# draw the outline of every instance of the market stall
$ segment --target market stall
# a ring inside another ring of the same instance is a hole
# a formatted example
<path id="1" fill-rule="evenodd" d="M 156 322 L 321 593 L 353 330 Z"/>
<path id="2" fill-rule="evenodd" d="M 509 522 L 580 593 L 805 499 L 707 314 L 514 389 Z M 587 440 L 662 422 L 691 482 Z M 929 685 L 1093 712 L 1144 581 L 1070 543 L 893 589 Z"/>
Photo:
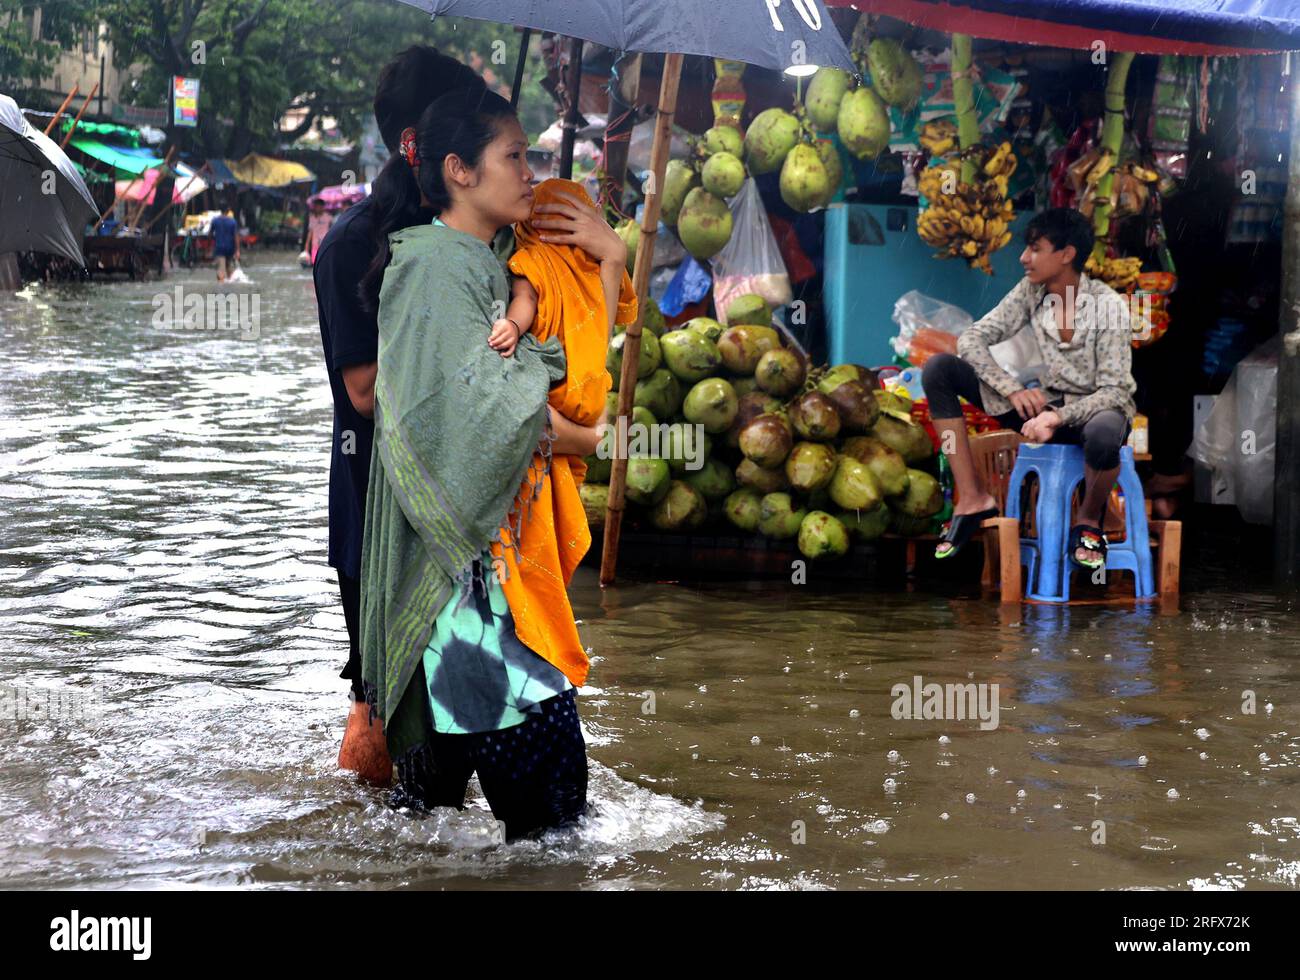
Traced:
<path id="1" fill-rule="evenodd" d="M 977 4 L 903 5 L 960 18 L 925 31 L 889 18 L 849 17 L 840 23 L 859 65 L 856 75 L 824 69 L 797 87 L 787 103 L 755 110 L 745 102 L 752 71 L 741 63 L 715 62 L 713 126 L 666 166 L 662 186 L 663 240 L 653 245 L 657 307 L 647 302 L 646 334 L 629 365 L 619 336 L 611 346 L 610 371 L 628 406 L 611 394 L 610 412 L 627 418 L 593 459 L 584 491 L 593 525 L 603 522 L 617 494 L 613 474 L 625 456 L 628 533 L 662 549 L 667 535 L 681 535 L 693 555 L 708 538 L 739 556 L 738 542 L 764 541 L 763 550 L 824 561 L 935 533 L 953 504 L 916 371 L 934 351 L 952 351 L 960 323 L 927 320 L 925 312 L 956 307 L 970 323 L 1006 293 L 1019 277 L 1017 236 L 1027 215 L 1050 205 L 1078 208 L 1091 218 L 1098 242 L 1087 269 L 1131 300 L 1134 351 L 1159 353 L 1166 333 L 1204 313 L 1177 302 L 1179 279 L 1174 257 L 1187 243 L 1167 230 L 1164 214 L 1189 184 L 1190 157 L 1251 109 L 1252 125 L 1242 127 L 1233 163 L 1260 156 L 1260 131 L 1284 138 L 1290 126 L 1285 100 L 1267 91 L 1287 88 L 1284 57 L 1217 58 L 1295 48 L 1294 24 L 1238 23 L 1214 47 L 1196 42 L 1195 16 L 1114 20 L 1101 40 L 1094 25 L 1118 4 L 1098 5 L 1060 34 L 1064 5 L 1036 5 L 1043 19 L 969 20 Z M 791 285 L 808 254 L 799 233 L 815 219 L 820 223 L 821 342 L 802 329 L 815 313 Z M 1256 183 L 1234 207 L 1244 232 L 1281 221 L 1277 181 Z M 619 226 L 634 253 L 646 230 L 645 213 Z M 1131 442 L 1143 459 L 1148 430 L 1140 417 Z M 1216 88 L 1237 87 L 1233 105 L 1215 102 Z M 970 431 L 988 430 L 991 421 L 971 411 Z M 1267 303 L 1255 319 L 1261 329 L 1270 326 Z M 1030 47 L 1051 37 L 1052 52 Z M 1271 66 L 1261 74 L 1236 66 Z"/>

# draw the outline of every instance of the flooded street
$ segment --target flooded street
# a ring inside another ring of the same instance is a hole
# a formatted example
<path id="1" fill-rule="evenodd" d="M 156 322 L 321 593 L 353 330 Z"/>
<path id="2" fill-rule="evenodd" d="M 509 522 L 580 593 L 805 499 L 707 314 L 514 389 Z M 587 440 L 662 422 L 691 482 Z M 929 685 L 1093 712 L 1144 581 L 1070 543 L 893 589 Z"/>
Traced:
<path id="1" fill-rule="evenodd" d="M 211 287 L 211 270 L 179 271 L 162 283 L 95 283 L 0 298 L 0 683 L 16 689 L 96 692 L 83 718 L 0 718 L 0 887 L 502 888 L 1296 888 L 1300 881 L 1300 634 L 1291 597 L 1249 589 L 1234 572 L 1185 566 L 1182 609 L 1025 606 L 1016 614 L 971 597 L 781 584 L 696 586 L 628 582 L 602 593 L 592 568 L 581 569 L 571 595 L 594 666 L 578 701 L 590 755 L 592 817 L 577 831 L 503 847 L 475 783 L 471 809 L 417 818 L 393 810 L 335 765 L 346 712 L 346 635 L 333 571 L 325 564 L 330 408 L 310 273 L 274 252 L 248 262 L 261 307 L 257 334 L 155 325 L 155 294 Z M 895 719 L 892 687 L 923 682 L 998 685 L 999 722 Z"/>

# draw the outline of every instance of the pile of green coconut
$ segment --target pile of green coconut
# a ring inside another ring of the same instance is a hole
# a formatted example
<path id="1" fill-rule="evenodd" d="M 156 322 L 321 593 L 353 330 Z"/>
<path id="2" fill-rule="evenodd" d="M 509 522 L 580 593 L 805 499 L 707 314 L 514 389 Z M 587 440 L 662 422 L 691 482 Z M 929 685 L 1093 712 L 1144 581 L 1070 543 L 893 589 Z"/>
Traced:
<path id="1" fill-rule="evenodd" d="M 684 248 L 700 262 L 713 258 L 730 242 L 733 218 L 727 202 L 740 191 L 747 176 L 778 173 L 781 197 L 791 209 L 804 214 L 828 205 L 842 183 L 843 165 L 834 137 L 857 159 L 873 159 L 887 149 L 891 133 L 888 106 L 911 107 L 921 95 L 922 69 L 896 40 L 880 38 L 864 43 L 862 60 L 873 82 L 859 85 L 852 74 L 836 68 L 820 68 L 812 78 L 802 101 L 791 111 L 775 107 L 758 112 L 743 135 L 730 125 L 715 126 L 699 138 L 692 138 L 689 158 L 668 161 L 661 200 L 661 220 L 675 231 Z M 632 270 L 641 231 L 630 218 L 616 227 L 628 247 L 628 269 Z"/>
<path id="2" fill-rule="evenodd" d="M 889 531 L 910 536 L 930 531 L 945 500 L 937 479 L 920 467 L 933 464 L 933 446 L 927 432 L 911 420 L 909 402 L 878 388 L 872 371 L 853 364 L 810 367 L 796 351 L 783 346 L 767 303 L 756 294 L 737 297 L 725 311 L 729 326 L 701 316 L 667 331 L 662 316 L 650 300 L 644 320 L 631 423 L 649 429 L 665 422 L 664 438 L 639 447 L 635 429 L 630 430 L 626 484 L 627 518 L 665 532 L 688 532 L 707 525 L 795 541 L 809 559 L 846 555 L 854 539 L 869 543 Z M 588 470 L 581 492 L 589 523 L 600 524 L 605 518 L 612 458 L 618 448 L 612 428 L 597 454 L 586 458 Z M 620 379 L 625 332 L 612 340 L 606 364 L 616 386 Z M 609 394 L 610 420 L 615 419 L 617 393 Z M 703 447 L 693 443 L 702 428 Z"/>

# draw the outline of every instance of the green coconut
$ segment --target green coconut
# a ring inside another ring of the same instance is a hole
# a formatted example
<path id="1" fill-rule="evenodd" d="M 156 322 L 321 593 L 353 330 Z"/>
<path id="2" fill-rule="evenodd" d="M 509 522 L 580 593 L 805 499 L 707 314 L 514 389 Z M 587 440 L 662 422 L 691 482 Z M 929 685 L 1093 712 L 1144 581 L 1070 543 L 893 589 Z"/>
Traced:
<path id="1" fill-rule="evenodd" d="M 661 435 L 660 455 L 666 461 L 675 476 L 697 471 L 704 467 L 710 457 L 713 442 L 700 426 L 686 422 L 674 422 L 667 425 Z"/>
<path id="2" fill-rule="evenodd" d="M 750 171 L 756 175 L 775 172 L 780 168 L 787 154 L 797 143 L 800 133 L 800 123 L 792 113 L 780 108 L 769 108 L 759 113 L 750 124 L 744 138 L 744 148 Z"/>
<path id="3" fill-rule="evenodd" d="M 836 468 L 836 454 L 832 448 L 822 443 L 810 442 L 798 442 L 791 450 L 785 462 L 785 474 L 791 485 L 797 490 L 808 493 L 826 486 L 831 482 Z"/>
<path id="4" fill-rule="evenodd" d="M 732 228 L 732 215 L 725 201 L 701 187 L 691 189 L 678 215 L 677 226 L 678 236 L 683 245 L 692 256 L 701 261 L 711 258 L 723 249 L 730 239 Z"/>
<path id="5" fill-rule="evenodd" d="M 773 312 L 765 298 L 760 295 L 751 293 L 738 296 L 729 303 L 725 312 L 726 319 L 729 326 L 749 324 L 767 327 L 771 326 Z"/>
<path id="6" fill-rule="evenodd" d="M 654 506 L 667 494 L 671 478 L 669 467 L 664 460 L 651 457 L 635 457 L 628 460 L 626 475 L 626 497 L 634 503 L 645 506 Z"/>
<path id="7" fill-rule="evenodd" d="M 703 330 L 679 329 L 665 332 L 659 342 L 663 363 L 674 376 L 684 382 L 695 383 L 713 374 L 722 362 L 721 353 L 716 345 Z"/>
<path id="8" fill-rule="evenodd" d="M 791 422 L 795 431 L 802 439 L 819 442 L 828 442 L 835 439 L 841 429 L 841 420 L 833 402 L 826 396 L 817 391 L 803 393 L 790 404 Z"/>
<path id="9" fill-rule="evenodd" d="M 872 511 L 883 502 L 883 493 L 879 483 L 867 465 L 848 455 L 842 455 L 838 461 L 836 469 L 828 488 L 830 497 L 839 508 L 854 511 Z"/>
<path id="10" fill-rule="evenodd" d="M 739 448 L 739 435 L 748 424 L 760 415 L 776 411 L 781 407 L 781 403 L 771 396 L 761 391 L 752 391 L 739 396 L 737 413 L 731 425 L 727 431 L 725 441 L 728 446 L 734 449 Z"/>
<path id="11" fill-rule="evenodd" d="M 773 396 L 787 397 L 796 391 L 803 385 L 806 373 L 803 364 L 798 355 L 788 349 L 780 348 L 765 352 L 760 358 L 755 369 L 754 379 L 759 388 Z"/>
<path id="12" fill-rule="evenodd" d="M 650 376 L 660 366 L 662 357 L 658 338 L 651 332 L 643 331 L 640 342 L 637 370 L 637 379 L 643 379 Z M 627 334 L 621 333 L 615 335 L 610 341 L 607 348 L 606 367 L 614 381 L 616 388 L 621 378 L 622 357 Z"/>
<path id="13" fill-rule="evenodd" d="M 713 126 L 705 132 L 702 145 L 706 153 L 710 155 L 722 152 L 727 152 L 738 157 L 742 154 L 744 144 L 742 135 L 737 128 L 729 125 Z"/>
<path id="14" fill-rule="evenodd" d="M 662 335 L 665 328 L 665 319 L 656 301 L 652 297 L 646 296 L 642 321 L 643 331 L 651 331 L 658 336 Z"/>
<path id="15" fill-rule="evenodd" d="M 663 191 L 661 198 L 661 219 L 665 224 L 672 226 L 677 224 L 680 211 L 690 190 L 698 185 L 699 176 L 694 168 L 684 160 L 669 160 L 666 167 Z"/>
<path id="16" fill-rule="evenodd" d="M 671 480 L 666 493 L 656 504 L 650 514 L 651 523 L 659 530 L 668 531 L 678 531 L 701 526 L 707 515 L 707 507 L 705 499 L 693 486 L 683 480 Z"/>
<path id="17" fill-rule="evenodd" d="M 671 371 L 661 366 L 648 377 L 637 382 L 635 390 L 633 404 L 645 407 L 658 419 L 668 418 L 675 414 L 680 407 L 683 396 L 680 386 Z"/>
<path id="18" fill-rule="evenodd" d="M 599 452 L 582 458 L 588 469 L 583 479 L 594 484 L 601 484 L 608 483 L 612 468 L 612 454 L 607 452 L 603 457 Z"/>
<path id="19" fill-rule="evenodd" d="M 843 166 L 838 149 L 831 140 L 819 140 L 816 145 L 817 152 L 826 171 L 827 177 L 826 185 L 827 189 L 826 194 L 819 206 L 824 207 L 830 204 L 834 198 L 843 180 Z"/>
<path id="20" fill-rule="evenodd" d="M 691 330 L 704 335 L 713 343 L 717 343 L 725 329 L 723 325 L 715 319 L 705 316 L 699 316 L 691 319 L 682 324 L 682 329 Z"/>
<path id="21" fill-rule="evenodd" d="M 700 470 L 687 472 L 684 479 L 707 500 L 719 500 L 729 495 L 736 487 L 735 475 L 732 469 L 715 457 L 709 457 Z"/>
<path id="22" fill-rule="evenodd" d="M 813 509 L 806 514 L 800 524 L 797 541 L 799 549 L 808 559 L 843 556 L 848 552 L 850 543 L 848 531 L 842 522 L 827 512 Z"/>
<path id="23" fill-rule="evenodd" d="M 798 212 L 807 213 L 822 205 L 826 199 L 830 188 L 829 177 L 820 155 L 812 145 L 802 142 L 791 149 L 787 155 L 781 169 L 779 182 L 781 197 L 789 207 Z"/>
<path id="24" fill-rule="evenodd" d="M 729 494 L 724 503 L 724 512 L 727 519 L 737 528 L 747 533 L 757 530 L 761 507 L 762 494 L 751 488 L 743 487 Z"/>
<path id="25" fill-rule="evenodd" d="M 942 490 L 937 480 L 931 474 L 918 470 L 909 468 L 907 472 L 908 478 L 908 487 L 902 495 L 891 500 L 890 505 L 901 514 L 911 517 L 922 518 L 931 517 L 943 508 L 944 498 Z"/>
<path id="26" fill-rule="evenodd" d="M 865 432 L 874 424 L 879 416 L 879 406 L 867 388 L 859 381 L 840 375 L 831 380 L 823 379 L 816 389 L 833 403 L 839 415 L 845 431 L 854 432 Z"/>
<path id="27" fill-rule="evenodd" d="M 862 86 L 846 94 L 841 102 L 837 122 L 837 127 L 840 138 L 849 152 L 859 159 L 875 158 L 888 146 L 891 129 L 886 105 L 879 95 L 868 86 Z"/>
<path id="28" fill-rule="evenodd" d="M 930 458 L 933 454 L 933 445 L 924 428 L 911 422 L 905 422 L 888 414 L 881 414 L 871 428 L 871 434 L 900 454 L 910 466 Z"/>
<path id="29" fill-rule="evenodd" d="M 742 397 L 745 395 L 758 390 L 755 379 L 752 377 L 737 377 L 731 379 L 733 387 L 736 391 L 738 396 Z"/>
<path id="30" fill-rule="evenodd" d="M 770 469 L 781 466 L 786 460 L 793 446 L 793 432 L 785 420 L 775 413 L 764 413 L 755 418 L 739 433 L 738 446 L 747 459 L 759 466 Z"/>
<path id="31" fill-rule="evenodd" d="M 748 458 L 741 461 L 736 470 L 737 481 L 741 486 L 753 489 L 761 493 L 770 493 L 789 489 L 790 484 L 783 469 L 779 467 L 774 469 L 763 468 Z"/>
<path id="32" fill-rule="evenodd" d="M 605 484 L 589 482 L 584 482 L 579 491 L 582 504 L 589 525 L 597 525 L 603 523 L 607 512 L 609 487 Z"/>
<path id="33" fill-rule="evenodd" d="M 863 542 L 871 542 L 881 537 L 890 527 L 892 515 L 890 508 L 882 504 L 870 511 L 842 511 L 836 515 L 855 538 Z"/>
<path id="34" fill-rule="evenodd" d="M 706 432 L 713 434 L 725 432 L 730 426 L 738 411 L 738 399 L 732 386 L 725 379 L 713 377 L 704 379 L 695 384 L 687 394 L 683 404 L 683 413 L 689 421 L 703 426 Z"/>
<path id="35" fill-rule="evenodd" d="M 764 496 L 760 502 L 758 526 L 761 533 L 775 539 L 788 539 L 796 536 L 806 513 L 803 509 L 795 509 L 791 496 L 783 492 L 773 492 Z"/>
<path id="36" fill-rule="evenodd" d="M 714 154 L 707 159 L 702 169 L 701 178 L 703 189 L 720 198 L 729 198 L 738 193 L 745 181 L 745 168 L 739 157 L 729 152 L 721 151 Z"/>
<path id="37" fill-rule="evenodd" d="M 640 227 L 634 219 L 626 219 L 614 227 L 616 232 L 626 245 L 627 249 L 626 267 L 629 275 L 633 274 L 637 249 L 640 237 Z"/>
<path id="38" fill-rule="evenodd" d="M 923 75 L 921 67 L 896 39 L 888 38 L 876 38 L 867 46 L 867 62 L 873 86 L 883 100 L 890 105 L 906 110 L 914 106 L 921 96 L 923 85 Z"/>
<path id="39" fill-rule="evenodd" d="M 906 463 L 901 454 L 876 438 L 867 436 L 856 436 L 846 440 L 841 447 L 841 453 L 856 459 L 866 465 L 876 479 L 884 495 L 893 496 L 903 493 L 906 489 L 908 480 Z"/>
<path id="40" fill-rule="evenodd" d="M 818 70 L 811 81 L 804 98 L 804 106 L 809 118 L 821 133 L 835 133 L 840 103 L 853 84 L 852 76 L 844 70 L 831 67 L 823 67 Z"/>
<path id="41" fill-rule="evenodd" d="M 753 375 L 759 361 L 764 353 L 781 347 L 778 332 L 769 326 L 740 325 L 728 327 L 716 343 L 723 364 L 731 374 L 746 376 Z"/>

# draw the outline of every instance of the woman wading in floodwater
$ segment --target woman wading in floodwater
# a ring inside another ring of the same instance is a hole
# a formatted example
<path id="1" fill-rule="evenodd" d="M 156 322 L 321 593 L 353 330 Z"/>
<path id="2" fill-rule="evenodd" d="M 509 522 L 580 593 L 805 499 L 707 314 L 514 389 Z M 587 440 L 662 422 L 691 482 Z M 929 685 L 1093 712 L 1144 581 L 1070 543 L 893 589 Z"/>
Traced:
<path id="1" fill-rule="evenodd" d="M 526 138 L 508 102 L 491 92 L 452 92 L 431 104 L 376 180 L 377 254 L 361 285 L 367 301 L 378 307 L 379 347 L 375 394 L 375 436 L 362 557 L 361 649 L 367 699 L 380 719 L 401 780 L 394 801 L 412 807 L 463 806 L 467 783 L 474 771 L 509 840 L 573 822 L 586 810 L 587 764 L 574 698 L 589 669 L 564 588 L 590 542 L 585 519 L 575 522 L 572 501 L 583 473 L 580 457 L 596 451 L 598 415 L 585 426 L 552 409 L 557 393 L 589 379 L 576 378 L 554 326 L 598 321 L 606 337 L 612 324 L 625 274 L 626 247 L 595 209 L 561 196 L 535 210 Z M 580 254 L 597 283 L 594 295 L 539 296 L 537 326 L 521 328 L 513 353 L 504 357 L 487 343 L 495 321 L 503 317 L 512 294 L 504 265 L 514 249 L 517 221 L 534 257 L 541 241 L 568 255 Z M 392 232 L 423 203 L 437 216 L 433 222 Z"/>

